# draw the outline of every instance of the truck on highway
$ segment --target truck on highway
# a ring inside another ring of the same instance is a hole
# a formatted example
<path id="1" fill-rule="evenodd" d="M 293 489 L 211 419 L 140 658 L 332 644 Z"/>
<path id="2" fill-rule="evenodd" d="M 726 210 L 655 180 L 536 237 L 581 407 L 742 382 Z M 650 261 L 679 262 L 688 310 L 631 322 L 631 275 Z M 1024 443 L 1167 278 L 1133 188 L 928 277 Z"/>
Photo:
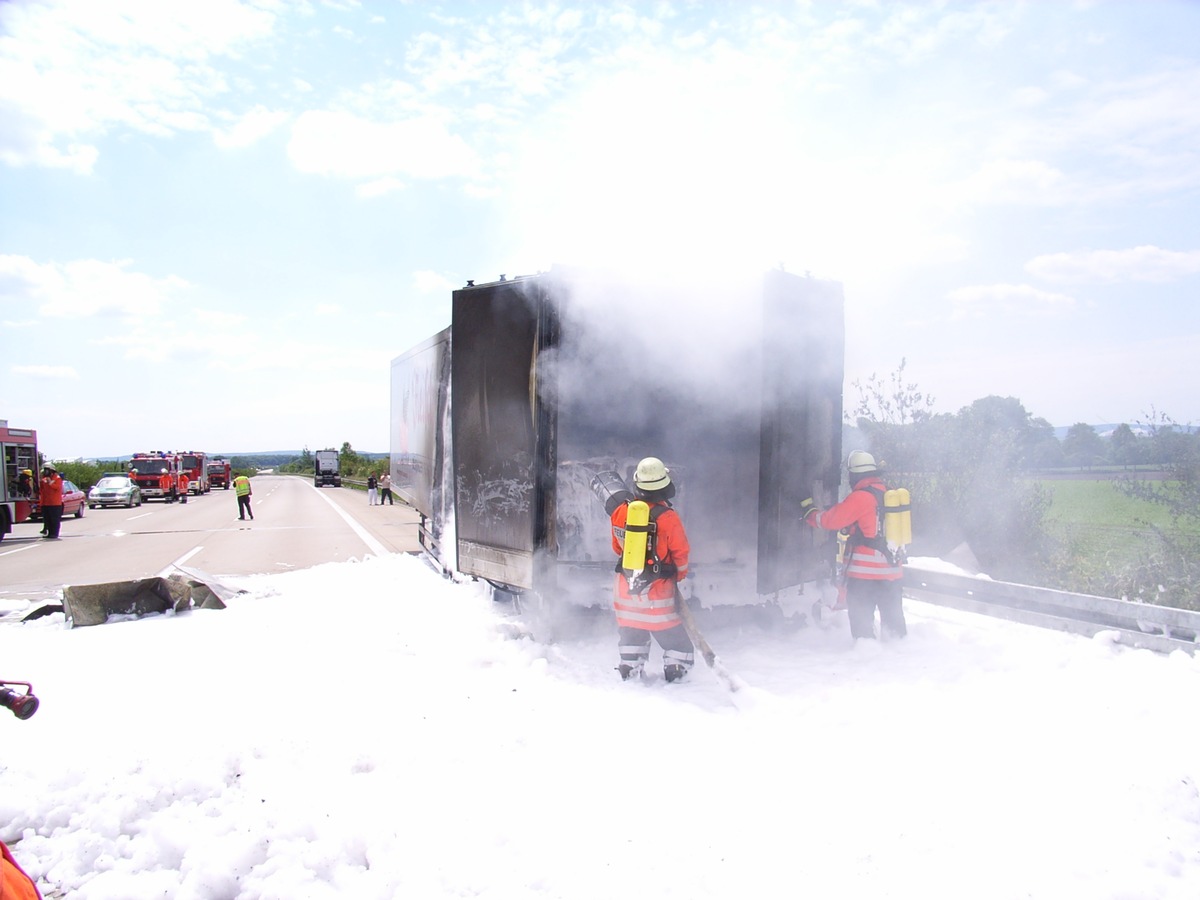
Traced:
<path id="1" fill-rule="evenodd" d="M 316 450 L 314 456 L 314 485 L 318 487 L 329 485 L 340 487 L 342 483 L 340 472 L 340 461 L 338 451 L 332 449 Z"/>
<path id="2" fill-rule="evenodd" d="M 170 492 L 163 489 L 160 482 L 161 474 L 165 471 L 171 476 L 173 483 L 177 485 L 180 469 L 180 456 L 170 451 L 151 451 L 147 453 L 137 453 L 132 456 L 129 463 L 129 476 L 139 487 L 144 501 L 155 499 L 167 501 L 170 497 Z"/>
<path id="3" fill-rule="evenodd" d="M 231 465 L 229 461 L 221 458 L 209 458 L 206 467 L 210 489 L 220 487 L 228 491 L 231 485 Z"/>
<path id="4" fill-rule="evenodd" d="M 791 616 L 811 609 L 812 596 L 802 601 L 806 583 L 828 584 L 837 546 L 830 534 L 803 526 L 801 502 L 812 496 L 820 506 L 836 502 L 841 476 L 844 316 L 841 284 L 777 271 L 735 284 L 651 285 L 553 268 L 550 272 L 464 287 L 452 294 L 450 325 L 391 362 L 391 450 L 393 491 L 421 514 L 420 538 L 428 554 L 444 569 L 484 580 L 539 613 L 609 603 L 615 560 L 603 486 L 628 483 L 639 457 L 656 456 L 666 463 L 679 490 L 675 501 L 692 545 L 692 572 L 685 589 L 700 608 L 743 606 Z"/>
<path id="5" fill-rule="evenodd" d="M 12 531 L 13 525 L 28 520 L 36 504 L 39 487 L 39 465 L 36 430 L 10 427 L 6 419 L 0 419 L 0 451 L 3 461 L 3 477 L 0 486 L 0 539 Z"/>
<path id="6" fill-rule="evenodd" d="M 189 481 L 188 490 L 189 494 L 200 495 L 210 491 L 210 480 L 208 472 L 207 457 L 205 453 L 194 451 L 184 451 L 179 454 L 181 471 L 187 475 Z"/>

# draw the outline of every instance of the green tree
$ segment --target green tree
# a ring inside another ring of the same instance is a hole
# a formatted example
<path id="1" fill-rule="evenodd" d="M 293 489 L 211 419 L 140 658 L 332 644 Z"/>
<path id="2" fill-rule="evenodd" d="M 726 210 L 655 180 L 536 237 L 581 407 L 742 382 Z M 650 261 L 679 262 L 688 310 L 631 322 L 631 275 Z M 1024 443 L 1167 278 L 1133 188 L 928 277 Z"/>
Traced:
<path id="1" fill-rule="evenodd" d="M 1053 438 L 1053 431 L 1044 420 L 1034 420 L 1018 399 L 993 396 L 980 399 L 953 415 L 931 413 L 932 400 L 905 380 L 901 369 L 886 381 L 873 376 L 864 383 L 855 383 L 861 395 L 853 411 L 877 459 L 886 460 L 888 482 L 907 486 L 912 494 L 915 541 L 933 556 L 948 552 L 965 540 L 983 567 L 996 577 L 1037 581 L 1048 566 L 1051 550 L 1044 523 L 1049 504 L 1048 495 L 1022 473 L 1046 446 L 1047 431 Z"/>
<path id="2" fill-rule="evenodd" d="M 1070 464 L 1083 468 L 1089 468 L 1104 460 L 1104 444 L 1094 427 L 1085 423 L 1075 423 L 1069 429 L 1063 441 L 1063 449 L 1067 460 Z"/>
<path id="3" fill-rule="evenodd" d="M 1115 464 L 1127 466 L 1137 463 L 1140 449 L 1138 439 L 1134 432 L 1128 424 L 1122 422 L 1112 433 L 1109 438 L 1109 458 Z"/>
<path id="4" fill-rule="evenodd" d="M 339 455 L 340 470 L 343 478 L 355 478 L 364 473 L 366 462 L 352 447 L 349 441 L 343 443 Z"/>

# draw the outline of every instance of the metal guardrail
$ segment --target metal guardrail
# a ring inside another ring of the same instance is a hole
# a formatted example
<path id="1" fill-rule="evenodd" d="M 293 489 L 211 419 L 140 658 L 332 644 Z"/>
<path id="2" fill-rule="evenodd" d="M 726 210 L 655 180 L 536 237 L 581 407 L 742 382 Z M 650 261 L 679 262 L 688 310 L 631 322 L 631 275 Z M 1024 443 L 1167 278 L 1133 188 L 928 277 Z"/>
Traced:
<path id="1" fill-rule="evenodd" d="M 971 612 L 1086 636 L 1113 631 L 1121 644 L 1164 652 L 1180 650 L 1195 654 L 1200 633 L 1200 612 L 1068 592 L 921 569 L 910 565 L 904 568 L 904 595 L 914 599 Z"/>

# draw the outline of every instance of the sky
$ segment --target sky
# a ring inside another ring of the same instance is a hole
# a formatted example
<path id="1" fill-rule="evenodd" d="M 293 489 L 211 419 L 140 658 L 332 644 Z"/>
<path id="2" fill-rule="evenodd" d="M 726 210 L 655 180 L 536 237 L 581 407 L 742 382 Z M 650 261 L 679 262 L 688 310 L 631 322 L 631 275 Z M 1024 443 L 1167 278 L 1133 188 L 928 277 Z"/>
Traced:
<path id="1" fill-rule="evenodd" d="M 988 395 L 1013 396 L 1053 426 L 1149 421 L 1156 410 L 1181 423 L 1200 423 L 1200 303 L 1200 46 L 1200 5 L 1188 1 L 960 3 L 688 2 L 554 3 L 213 0 L 200 5 L 135 0 L 5 0 L 0 18 L 0 419 L 39 430 L 41 449 L 52 459 L 116 456 L 157 448 L 230 453 L 351 445 L 362 452 L 388 452 L 389 361 L 449 324 L 452 289 L 565 265 L 617 270 L 634 279 L 698 283 L 694 315 L 731 303 L 717 285 L 779 267 L 842 283 L 846 307 L 846 407 L 855 405 L 855 383 L 899 368 L 947 413 Z"/>
<path id="2" fill-rule="evenodd" d="M 1085 638 L 907 601 L 908 637 L 899 642 L 851 641 L 843 611 L 821 625 L 786 632 L 704 627 L 721 664 L 744 686 L 732 693 L 701 660 L 682 683 L 620 681 L 612 616 L 597 615 L 552 643 L 523 632 L 478 584 L 446 581 L 415 557 L 392 554 L 280 574 L 205 577 L 230 597 L 224 610 L 196 610 L 68 629 L 61 614 L 0 626 L 4 678 L 31 682 L 41 707 L 23 722 L 0 710 L 0 835 L 45 893 L 85 900 L 162 896 L 186 900 L 287 900 L 485 897 L 596 900 L 629 895 L 669 898 L 841 898 L 1191 900 L 1200 894 L 1200 719 L 1190 714 L 1200 687 L 1200 661 L 1179 650 L 1168 656 L 1118 646 L 1107 633 Z"/>

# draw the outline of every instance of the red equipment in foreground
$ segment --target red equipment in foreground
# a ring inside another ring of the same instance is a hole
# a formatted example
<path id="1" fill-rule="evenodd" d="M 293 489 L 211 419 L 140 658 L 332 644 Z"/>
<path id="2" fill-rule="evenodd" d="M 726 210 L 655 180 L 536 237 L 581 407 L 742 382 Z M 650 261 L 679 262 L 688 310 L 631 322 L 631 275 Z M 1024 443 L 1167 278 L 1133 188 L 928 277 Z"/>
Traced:
<path id="1" fill-rule="evenodd" d="M 39 465 L 36 431 L 30 429 L 10 428 L 7 421 L 0 419 L 0 453 L 3 459 L 3 478 L 0 484 L 0 538 L 11 532 L 14 524 L 28 520 L 37 504 Z"/>

